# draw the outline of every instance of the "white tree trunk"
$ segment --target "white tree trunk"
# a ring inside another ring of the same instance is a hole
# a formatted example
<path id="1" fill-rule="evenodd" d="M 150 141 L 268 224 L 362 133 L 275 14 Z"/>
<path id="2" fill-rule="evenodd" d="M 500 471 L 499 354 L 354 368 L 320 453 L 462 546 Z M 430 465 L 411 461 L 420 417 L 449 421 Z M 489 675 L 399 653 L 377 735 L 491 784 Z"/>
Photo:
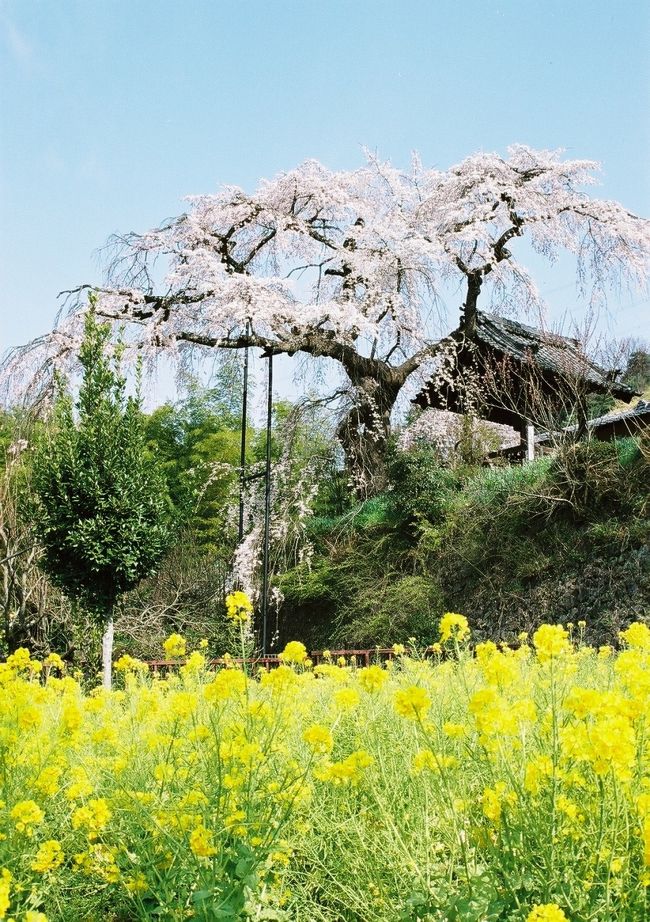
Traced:
<path id="1" fill-rule="evenodd" d="M 112 617 L 107 623 L 105 632 L 102 641 L 103 688 L 110 690 L 112 686 L 112 659 L 114 628 L 114 623 Z"/>

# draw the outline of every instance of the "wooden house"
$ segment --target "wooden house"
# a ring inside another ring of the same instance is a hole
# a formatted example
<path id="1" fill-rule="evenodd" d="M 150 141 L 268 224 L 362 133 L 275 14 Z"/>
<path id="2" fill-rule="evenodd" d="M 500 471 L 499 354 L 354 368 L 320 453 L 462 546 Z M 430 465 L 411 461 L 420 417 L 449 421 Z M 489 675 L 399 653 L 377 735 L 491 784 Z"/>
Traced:
<path id="1" fill-rule="evenodd" d="M 578 430 L 584 430 L 587 422 L 587 397 L 596 394 L 610 395 L 629 404 L 637 392 L 618 380 L 621 371 L 603 369 L 587 356 L 578 339 L 567 337 L 489 313 L 474 311 L 468 321 L 464 315 L 459 327 L 440 342 L 437 354 L 438 368 L 412 402 L 420 406 L 460 413 L 472 411 L 479 417 L 493 423 L 510 426 L 531 442 L 531 425 L 540 430 L 560 428 L 576 419 Z"/>

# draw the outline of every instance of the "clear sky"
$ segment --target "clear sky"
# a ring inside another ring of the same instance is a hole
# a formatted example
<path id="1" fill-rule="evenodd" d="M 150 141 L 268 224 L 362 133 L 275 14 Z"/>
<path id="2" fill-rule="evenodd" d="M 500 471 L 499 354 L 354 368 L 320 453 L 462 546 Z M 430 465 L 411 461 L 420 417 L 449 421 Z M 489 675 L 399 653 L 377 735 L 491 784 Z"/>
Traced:
<path id="1" fill-rule="evenodd" d="M 618 199 L 634 212 L 650 217 L 650 3 L 646 0 L 419 0 L 131 0 L 0 0 L 0 352 L 50 329 L 61 289 L 101 280 L 95 252 L 112 232 L 146 229 L 183 210 L 183 195 L 212 191 L 225 182 L 252 188 L 258 180 L 313 156 L 335 170 L 361 165 L 363 145 L 405 167 L 414 149 L 427 165 L 443 168 L 480 149 L 503 152 L 512 142 L 567 150 L 567 156 L 593 158 L 603 163 L 602 197 Z M 618 335 L 650 337 L 650 301 L 624 296 L 611 302 L 611 330 Z M 538 280 L 554 311 L 577 308 L 571 273 L 563 263 L 553 273 L 545 269 Z"/>

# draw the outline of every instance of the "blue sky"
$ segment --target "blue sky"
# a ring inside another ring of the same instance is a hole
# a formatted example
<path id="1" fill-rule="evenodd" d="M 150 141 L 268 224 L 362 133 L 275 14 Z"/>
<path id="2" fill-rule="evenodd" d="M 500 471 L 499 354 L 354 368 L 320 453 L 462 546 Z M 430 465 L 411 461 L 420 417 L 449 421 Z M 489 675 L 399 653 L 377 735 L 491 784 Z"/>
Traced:
<path id="1" fill-rule="evenodd" d="M 570 156 L 598 159 L 604 168 L 601 196 L 618 199 L 634 212 L 650 217 L 650 4 L 643 0 L 614 4 L 600 0 L 464 0 L 320 0 L 238 0 L 173 0 L 0 0 L 0 352 L 50 329 L 61 289 L 101 280 L 95 252 L 112 232 L 145 229 L 182 210 L 183 195 L 211 191 L 224 182 L 251 188 L 263 178 L 312 156 L 337 169 L 359 166 L 364 145 L 405 167 L 414 148 L 426 164 L 444 168 L 478 149 L 504 151 L 511 142 L 565 149 Z M 611 302 L 610 330 L 617 335 L 650 336 L 650 301 L 625 295 Z M 564 263 L 536 277 L 554 312 L 577 309 L 571 274 Z"/>

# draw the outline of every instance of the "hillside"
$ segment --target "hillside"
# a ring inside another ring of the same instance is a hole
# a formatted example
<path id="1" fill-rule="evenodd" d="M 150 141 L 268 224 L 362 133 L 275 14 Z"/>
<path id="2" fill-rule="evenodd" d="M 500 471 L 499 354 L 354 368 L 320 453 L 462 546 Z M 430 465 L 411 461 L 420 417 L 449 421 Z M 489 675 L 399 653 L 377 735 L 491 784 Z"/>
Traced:
<path id="1" fill-rule="evenodd" d="M 542 459 L 522 467 L 450 470 L 439 466 L 431 452 L 423 450 L 395 457 L 392 467 L 392 489 L 336 518 L 316 518 L 311 524 L 312 562 L 288 571 L 277 581 L 285 597 L 280 623 L 280 646 L 288 637 L 301 637 L 311 647 L 362 646 L 402 642 L 411 635 L 426 643 L 435 640 L 434 624 L 447 609 L 469 615 L 479 637 L 509 638 L 544 621 L 587 622 L 586 639 L 595 644 L 616 642 L 619 629 L 650 612 L 650 526 L 649 521 L 650 469 L 648 446 L 627 438 L 616 443 L 584 443 L 567 447 L 559 457 Z"/>

